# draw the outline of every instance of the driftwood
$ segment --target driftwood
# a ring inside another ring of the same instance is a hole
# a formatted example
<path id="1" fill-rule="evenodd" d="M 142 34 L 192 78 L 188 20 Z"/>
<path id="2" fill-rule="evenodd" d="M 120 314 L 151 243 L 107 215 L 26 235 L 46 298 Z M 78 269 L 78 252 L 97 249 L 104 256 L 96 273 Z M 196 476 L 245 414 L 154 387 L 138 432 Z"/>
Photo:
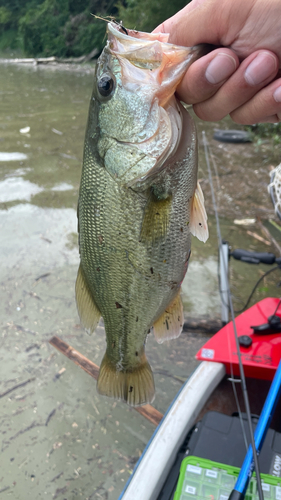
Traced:
<path id="1" fill-rule="evenodd" d="M 191 332 L 206 333 L 213 334 L 218 332 L 222 328 L 222 324 L 221 319 L 217 318 L 213 319 L 207 316 L 206 317 L 196 318 L 185 316 L 184 321 L 183 332 Z"/>
<path id="2" fill-rule="evenodd" d="M 63 341 L 56 336 L 55 336 L 50 339 L 49 343 L 57 349 L 68 358 L 80 367 L 95 379 L 98 379 L 99 367 L 80 353 Z M 146 405 L 142 406 L 133 408 L 137 411 L 156 426 L 159 424 L 163 417 L 163 415 L 151 405 Z"/>
<path id="3" fill-rule="evenodd" d="M 4 59 L 0 58 L 0 63 L 1 63 L 30 64 L 36 65 L 40 64 L 57 63 L 69 63 L 67 64 L 73 63 L 77 64 L 81 63 L 88 62 L 92 59 L 98 55 L 99 51 L 95 47 L 89 54 L 78 57 L 70 58 L 58 58 L 55 56 L 43 58 L 24 58 Z"/>
<path id="4" fill-rule="evenodd" d="M 58 62 L 58 59 L 54 56 L 46 58 L 24 58 L 4 59 L 0 58 L 0 62 L 7 63 L 36 64 L 44 64 L 49 63 Z"/>
<path id="5" fill-rule="evenodd" d="M 89 54 L 78 57 L 70 58 L 63 58 L 61 59 L 57 58 L 56 61 L 60 63 L 81 63 L 88 62 L 99 54 L 99 50 L 95 48 L 89 53 Z"/>
<path id="6" fill-rule="evenodd" d="M 271 245 L 270 241 L 266 240 L 262 237 L 256 233 L 248 230 L 247 233 L 248 235 L 265 244 L 266 245 L 271 246 Z"/>
<path id="7" fill-rule="evenodd" d="M 280 257 L 281 255 L 281 248 L 277 241 L 275 239 L 271 234 L 269 230 L 262 224 L 261 220 L 259 220 L 257 221 L 260 228 L 263 233 L 271 242 L 274 247 L 275 247 L 279 254 Z"/>

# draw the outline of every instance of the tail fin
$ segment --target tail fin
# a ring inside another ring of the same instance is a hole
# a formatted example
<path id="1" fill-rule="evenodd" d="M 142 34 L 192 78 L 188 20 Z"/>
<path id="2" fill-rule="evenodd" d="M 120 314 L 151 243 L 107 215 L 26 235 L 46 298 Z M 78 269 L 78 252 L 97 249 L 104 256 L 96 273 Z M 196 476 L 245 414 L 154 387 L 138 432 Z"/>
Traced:
<path id="1" fill-rule="evenodd" d="M 117 399 L 122 400 L 131 406 L 139 406 L 150 403 L 154 400 L 155 392 L 154 381 L 151 368 L 144 354 L 143 354 L 144 361 L 134 369 L 132 369 L 125 371 L 118 371 L 114 365 L 110 360 L 106 352 L 101 364 L 97 384 L 97 389 L 100 394 Z"/>

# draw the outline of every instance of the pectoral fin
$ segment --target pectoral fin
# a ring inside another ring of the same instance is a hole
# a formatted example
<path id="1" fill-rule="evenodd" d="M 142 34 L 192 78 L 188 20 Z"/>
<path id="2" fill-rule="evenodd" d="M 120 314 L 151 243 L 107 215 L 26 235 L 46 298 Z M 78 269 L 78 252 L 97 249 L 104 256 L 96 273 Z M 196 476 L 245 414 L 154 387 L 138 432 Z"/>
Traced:
<path id="1" fill-rule="evenodd" d="M 94 331 L 99 321 L 101 314 L 95 303 L 93 298 L 91 294 L 87 283 L 85 279 L 83 271 L 81 265 L 79 267 L 75 288 L 77 308 L 81 322 L 85 329 L 90 334 Z"/>
<path id="2" fill-rule="evenodd" d="M 191 203 L 190 230 L 193 235 L 197 237 L 201 241 L 206 242 L 209 236 L 207 221 L 207 216 L 204 204 L 204 198 L 202 190 L 200 186 L 199 182 L 197 182 L 197 186 Z"/>
<path id="3" fill-rule="evenodd" d="M 161 317 L 154 323 L 153 328 L 154 335 L 158 343 L 162 343 L 167 340 L 178 338 L 181 334 L 184 322 L 182 300 L 181 302 L 180 291 L 175 298 L 171 303 L 165 310 Z"/>
<path id="4" fill-rule="evenodd" d="M 155 243 L 165 238 L 168 228 L 172 199 L 171 195 L 164 199 L 158 199 L 152 192 L 145 206 L 140 236 L 140 240 L 143 242 Z"/>

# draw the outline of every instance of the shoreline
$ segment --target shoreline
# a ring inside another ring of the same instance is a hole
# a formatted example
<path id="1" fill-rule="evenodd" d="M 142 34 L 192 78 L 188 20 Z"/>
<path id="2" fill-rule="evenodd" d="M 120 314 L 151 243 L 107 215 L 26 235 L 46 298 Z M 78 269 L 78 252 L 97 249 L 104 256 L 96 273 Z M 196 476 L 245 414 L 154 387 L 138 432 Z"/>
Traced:
<path id="1" fill-rule="evenodd" d="M 79 58 L 59 59 L 54 56 L 49 58 L 6 58 L 0 57 L 0 64 L 11 65 L 17 65 L 17 66 L 37 69 L 38 68 L 47 68 L 53 70 L 61 70 L 77 72 L 92 73 L 95 67 L 96 60 L 89 60 L 86 55 Z"/>

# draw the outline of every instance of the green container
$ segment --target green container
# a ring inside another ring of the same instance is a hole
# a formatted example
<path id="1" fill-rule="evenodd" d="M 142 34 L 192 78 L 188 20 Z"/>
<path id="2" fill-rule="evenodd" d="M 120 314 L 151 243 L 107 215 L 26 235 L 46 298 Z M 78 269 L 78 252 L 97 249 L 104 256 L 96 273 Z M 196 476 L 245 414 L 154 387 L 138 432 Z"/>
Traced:
<path id="1" fill-rule="evenodd" d="M 182 462 L 176 491 L 174 496 L 174 500 L 228 500 L 230 494 L 233 489 L 240 470 L 239 468 L 222 464 L 194 456 L 190 456 L 185 458 Z M 264 500 L 281 500 L 281 479 L 267 474 L 261 474 L 262 486 L 264 496 Z M 246 493 L 245 500 L 259 500 L 255 475 L 251 479 Z"/>

